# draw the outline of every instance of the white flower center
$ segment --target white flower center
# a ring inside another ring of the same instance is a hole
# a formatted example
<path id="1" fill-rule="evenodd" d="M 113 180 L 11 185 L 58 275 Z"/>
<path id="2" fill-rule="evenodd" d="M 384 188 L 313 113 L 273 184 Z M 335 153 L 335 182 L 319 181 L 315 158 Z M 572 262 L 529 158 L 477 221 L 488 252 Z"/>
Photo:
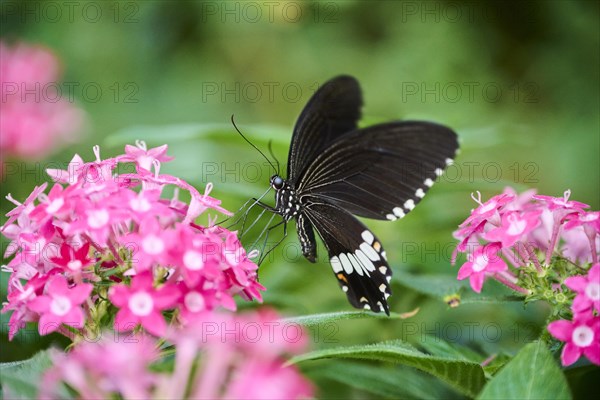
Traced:
<path id="1" fill-rule="evenodd" d="M 67 267 L 71 270 L 75 271 L 81 269 L 82 265 L 81 261 L 79 260 L 72 260 L 67 263 Z"/>
<path id="2" fill-rule="evenodd" d="M 150 255 L 157 255 L 163 252 L 165 247 L 164 243 L 162 239 L 154 235 L 150 235 L 142 240 L 142 245 L 144 252 Z"/>
<path id="3" fill-rule="evenodd" d="M 134 211 L 141 212 L 146 212 L 150 210 L 151 209 L 151 205 L 149 201 L 146 198 L 142 197 L 136 197 L 130 200 L 130 206 Z"/>
<path id="4" fill-rule="evenodd" d="M 479 272 L 485 269 L 488 263 L 488 262 L 487 258 L 483 255 L 478 255 L 473 262 L 472 268 L 474 272 Z"/>
<path id="5" fill-rule="evenodd" d="M 204 267 L 204 263 L 203 259 L 202 254 L 193 250 L 189 250 L 184 253 L 183 260 L 184 264 L 188 269 L 193 270 L 199 270 Z"/>
<path id="6" fill-rule="evenodd" d="M 594 282 L 590 282 L 585 289 L 585 293 L 588 298 L 595 301 L 600 300 L 600 283 Z"/>
<path id="7" fill-rule="evenodd" d="M 481 206 L 479 210 L 479 214 L 482 214 L 492 210 L 492 209 L 496 208 L 497 205 L 495 201 L 492 201 Z"/>
<path id="8" fill-rule="evenodd" d="M 584 326 L 579 326 L 574 329 L 572 335 L 572 340 L 575 345 L 579 347 L 587 347 L 593 342 L 594 338 L 594 332 L 590 327 L 583 325 Z"/>
<path id="9" fill-rule="evenodd" d="M 88 215 L 87 221 L 89 226 L 94 229 L 98 229 L 101 228 L 107 224 L 109 220 L 109 212 L 105 209 L 101 209 L 99 210 L 95 210 L 91 211 Z"/>
<path id="10" fill-rule="evenodd" d="M 60 296 L 54 296 L 51 302 L 50 307 L 50 311 L 55 315 L 59 316 L 63 316 L 67 314 L 71 310 L 72 306 L 71 301 L 67 297 L 58 295 Z"/>
<path id="11" fill-rule="evenodd" d="M 148 293 L 144 292 L 137 292 L 130 297 L 128 302 L 128 306 L 130 310 L 134 315 L 139 316 L 146 316 L 150 314 L 153 310 L 154 306 L 152 297 Z"/>
<path id="12" fill-rule="evenodd" d="M 52 214 L 59 210 L 64 204 L 64 200 L 62 197 L 58 197 L 60 198 L 55 199 L 47 206 L 46 211 L 48 214 Z"/>
<path id="13" fill-rule="evenodd" d="M 523 220 L 516 218 L 511 218 L 509 226 L 507 232 L 509 235 L 514 236 L 520 235 L 525 229 L 527 224 L 525 220 Z"/>
<path id="14" fill-rule="evenodd" d="M 203 296 L 199 293 L 195 291 L 190 291 L 192 292 L 187 293 L 184 299 L 184 302 L 187 309 L 192 312 L 197 312 L 202 311 L 205 307 L 205 302 Z"/>

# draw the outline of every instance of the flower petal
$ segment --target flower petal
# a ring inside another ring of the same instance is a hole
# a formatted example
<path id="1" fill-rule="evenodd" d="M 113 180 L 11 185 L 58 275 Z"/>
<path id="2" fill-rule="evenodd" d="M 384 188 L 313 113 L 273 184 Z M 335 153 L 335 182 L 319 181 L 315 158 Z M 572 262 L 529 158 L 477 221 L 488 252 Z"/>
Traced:
<path id="1" fill-rule="evenodd" d="M 469 277 L 471 286 L 473 290 L 477 293 L 480 293 L 482 289 L 483 284 L 485 277 L 485 273 L 481 272 L 482 273 L 475 273 L 473 274 Z"/>
<path id="2" fill-rule="evenodd" d="M 150 333 L 158 337 L 163 336 L 166 332 L 167 325 L 162 315 L 158 312 L 154 311 L 147 316 L 141 318 L 141 325 Z"/>
<path id="3" fill-rule="evenodd" d="M 114 329 L 119 332 L 128 331 L 132 330 L 137 326 L 139 322 L 139 318 L 130 312 L 128 308 L 126 307 L 119 310 L 115 318 L 114 325 Z"/>
<path id="4" fill-rule="evenodd" d="M 572 364 L 576 362 L 580 357 L 582 353 L 581 348 L 577 347 L 574 343 L 567 343 L 563 349 L 561 356 L 561 360 L 564 367 Z"/>
<path id="5" fill-rule="evenodd" d="M 582 276 L 576 276 L 572 277 L 566 278 L 564 282 L 567 287 L 572 290 L 577 292 L 581 292 L 585 290 L 586 287 L 588 282 L 587 279 Z"/>
<path id="6" fill-rule="evenodd" d="M 458 272 L 457 280 L 462 280 L 468 277 L 473 273 L 472 266 L 473 262 L 466 262 L 466 263 L 462 265 Z"/>
<path id="7" fill-rule="evenodd" d="M 554 321 L 549 324 L 547 328 L 551 335 L 561 341 L 566 342 L 570 342 L 573 329 L 573 325 L 571 321 L 563 320 L 557 320 L 559 321 Z"/>
<path id="8" fill-rule="evenodd" d="M 91 293 L 93 289 L 93 284 L 84 283 L 76 286 L 70 289 L 69 295 L 70 299 L 74 305 L 79 305 L 83 303 L 87 299 Z"/>

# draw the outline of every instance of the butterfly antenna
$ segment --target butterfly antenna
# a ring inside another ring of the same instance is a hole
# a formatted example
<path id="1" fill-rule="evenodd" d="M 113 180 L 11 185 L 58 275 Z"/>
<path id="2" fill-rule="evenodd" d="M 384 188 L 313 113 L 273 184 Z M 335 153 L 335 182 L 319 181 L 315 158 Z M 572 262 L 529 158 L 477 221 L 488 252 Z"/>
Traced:
<path id="1" fill-rule="evenodd" d="M 236 125 L 234 119 L 234 115 L 231 116 L 231 121 L 234 127 L 239 134 L 243 139 L 260 153 L 267 161 L 271 166 L 273 169 L 277 174 L 279 173 L 278 169 L 276 169 L 274 165 L 259 148 L 247 139 L 241 132 Z"/>
<path id="2" fill-rule="evenodd" d="M 274 153 L 272 149 L 272 140 L 269 140 L 268 145 L 268 149 L 271 156 L 275 161 L 277 166 L 277 175 L 280 175 L 280 164 Z"/>

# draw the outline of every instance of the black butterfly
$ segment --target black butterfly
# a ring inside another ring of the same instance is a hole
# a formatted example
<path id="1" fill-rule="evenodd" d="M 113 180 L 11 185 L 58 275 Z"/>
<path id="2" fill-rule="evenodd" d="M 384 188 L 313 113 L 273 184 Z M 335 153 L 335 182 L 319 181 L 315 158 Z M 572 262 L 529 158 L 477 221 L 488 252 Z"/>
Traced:
<path id="1" fill-rule="evenodd" d="M 295 125 L 288 160 L 288 178 L 284 179 L 277 174 L 271 177 L 270 183 L 275 192 L 276 207 L 272 208 L 260 202 L 263 207 L 282 216 L 284 224 L 295 218 L 303 255 L 313 263 L 316 259 L 315 230 L 322 239 L 329 254 L 331 266 L 339 284 L 353 306 L 389 314 L 387 299 L 391 293 L 389 282 L 392 274 L 381 243 L 371 231 L 353 215 L 380 220 L 395 220 L 403 217 L 415 207 L 447 165 L 451 163 L 458 148 L 457 135 L 448 128 L 434 123 L 406 121 L 390 122 L 359 129 L 357 123 L 361 116 L 362 97 L 358 82 L 351 76 L 339 76 L 327 82 L 312 96 Z"/>

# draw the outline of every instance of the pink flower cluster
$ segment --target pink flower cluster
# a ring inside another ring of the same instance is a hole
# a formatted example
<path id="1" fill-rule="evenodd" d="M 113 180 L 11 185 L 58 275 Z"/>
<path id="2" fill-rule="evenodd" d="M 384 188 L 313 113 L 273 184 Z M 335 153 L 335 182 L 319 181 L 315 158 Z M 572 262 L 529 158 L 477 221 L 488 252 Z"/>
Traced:
<path id="1" fill-rule="evenodd" d="M 115 331 L 129 331 L 140 325 L 147 331 L 159 337 L 167 331 L 167 322 L 185 325 L 200 317 L 204 311 L 220 307 L 235 309 L 234 295 L 238 294 L 248 300 L 261 298 L 260 291 L 265 289 L 257 281 L 257 265 L 250 260 L 235 233 L 209 223 L 207 227 L 196 225 L 193 221 L 208 208 L 224 213 L 219 201 L 209 196 L 212 185 L 208 184 L 204 194 L 177 177 L 160 173 L 161 163 L 172 159 L 166 155 L 167 145 L 148 150 L 142 141 L 135 146 L 126 146 L 125 154 L 102 160 L 98 146 L 94 148 L 96 161 L 85 162 L 76 154 L 66 170 L 47 170 L 56 183 L 45 194 L 46 184 L 37 187 L 23 203 L 6 196 L 17 206 L 7 214 L 8 220 L 0 230 L 11 241 L 4 257 L 15 256 L 2 268 L 11 274 L 8 283 L 8 300 L 1 311 L 12 311 L 9 326 L 9 335 L 11 339 L 26 322 L 36 322 L 41 335 L 56 331 L 71 337 L 96 331 L 112 321 Z M 178 199 L 179 189 L 188 191 L 191 199 L 189 204 Z M 174 197 L 170 199 L 161 197 L 166 188 L 174 188 Z"/>
<path id="2" fill-rule="evenodd" d="M 159 368 L 162 361 L 156 340 L 147 336 L 136 335 L 125 340 L 104 339 L 98 343 L 83 343 L 68 354 L 58 352 L 54 355 L 53 366 L 44 376 L 40 398 L 59 398 L 61 386 L 65 383 L 82 398 L 90 399 L 109 398 L 139 399 L 297 399 L 313 397 L 314 388 L 299 372 L 295 366 L 284 366 L 284 356 L 302 351 L 306 344 L 306 334 L 298 325 L 281 323 L 274 312 L 264 310 L 259 313 L 234 314 L 206 313 L 182 330 L 171 331 L 168 335 L 169 340 L 174 346 L 174 369 Z"/>
<path id="3" fill-rule="evenodd" d="M 600 365 L 600 266 L 597 252 L 600 247 L 600 212 L 587 210 L 590 206 L 570 199 L 570 191 L 566 191 L 563 197 L 537 196 L 533 190 L 518 195 L 509 187 L 503 194 L 495 196 L 482 204 L 480 196 L 474 199 L 479 205 L 453 235 L 460 241 L 453 257 L 453 263 L 458 252 L 467 253 L 467 260 L 458 271 L 458 280 L 469 278 L 472 289 L 479 294 L 486 278 L 492 278 L 533 299 L 549 299 L 557 309 L 557 314 L 567 318 L 549 323 L 548 330 L 556 338 L 566 343 L 563 349 L 562 360 L 564 365 L 571 365 L 583 354 L 592 362 Z M 563 293 L 563 284 L 577 294 Z M 569 320 L 571 313 L 574 320 Z"/>
<path id="4" fill-rule="evenodd" d="M 0 154 L 23 158 L 38 159 L 46 155 L 63 143 L 72 143 L 82 130 L 85 123 L 84 113 L 70 103 L 59 87 L 60 67 L 56 56 L 49 50 L 40 46 L 33 46 L 22 43 L 10 46 L 0 41 L 0 80 L 2 103 L 0 114 Z"/>
<path id="5" fill-rule="evenodd" d="M 548 331 L 557 339 L 565 343 L 561 356 L 562 364 L 566 366 L 573 364 L 584 354 L 595 365 L 600 365 L 600 263 L 596 263 L 588 272 L 587 276 L 574 276 L 567 278 L 564 282 L 567 287 L 576 293 L 571 308 L 573 315 L 573 321 L 563 319 L 551 322 L 548 326 Z"/>
<path id="6" fill-rule="evenodd" d="M 453 256 L 453 263 L 458 252 L 467 253 L 467 262 L 463 264 L 458 273 L 458 280 L 469 278 L 471 286 L 478 294 L 481 290 L 485 279 L 491 277 L 522 293 L 528 294 L 515 285 L 518 279 L 510 269 L 509 265 L 516 271 L 529 264 L 533 265 L 540 274 L 549 266 L 554 255 L 563 257 L 574 263 L 588 263 L 597 261 L 600 244 L 600 211 L 585 211 L 589 206 L 579 202 L 569 200 L 570 191 L 566 191 L 563 198 L 535 195 L 535 191 L 531 190 L 518 195 L 511 188 L 507 188 L 503 194 L 495 196 L 482 204 L 480 196 L 474 199 L 479 205 L 454 233 L 455 238 L 460 241 Z"/>

